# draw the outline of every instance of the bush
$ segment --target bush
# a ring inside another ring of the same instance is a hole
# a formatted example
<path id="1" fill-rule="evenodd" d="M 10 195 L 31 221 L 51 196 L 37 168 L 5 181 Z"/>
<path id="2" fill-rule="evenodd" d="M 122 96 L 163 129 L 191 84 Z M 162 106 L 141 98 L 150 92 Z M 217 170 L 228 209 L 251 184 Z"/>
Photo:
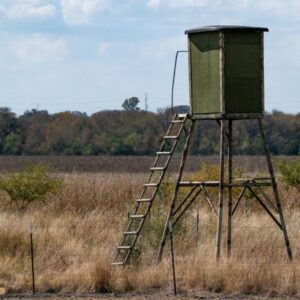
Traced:
<path id="1" fill-rule="evenodd" d="M 283 181 L 287 187 L 294 187 L 300 190 L 300 159 L 296 159 L 298 160 L 288 161 L 281 161 L 278 165 L 279 170 L 281 174 Z"/>
<path id="2" fill-rule="evenodd" d="M 61 187 L 62 181 L 59 179 L 52 176 L 49 167 L 40 165 L 30 165 L 23 170 L 19 172 L 10 173 L 4 177 L 0 179 L 0 189 L 8 193 L 12 203 L 15 205 L 19 212 L 23 211 L 27 208 L 30 203 L 38 201 L 43 200 L 47 195 L 57 193 Z"/>

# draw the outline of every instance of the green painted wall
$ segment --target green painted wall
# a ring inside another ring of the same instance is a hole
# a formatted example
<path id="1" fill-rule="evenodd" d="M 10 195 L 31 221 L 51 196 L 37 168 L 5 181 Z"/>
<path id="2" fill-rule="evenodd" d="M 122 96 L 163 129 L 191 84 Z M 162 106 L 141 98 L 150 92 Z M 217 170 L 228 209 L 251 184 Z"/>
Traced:
<path id="1" fill-rule="evenodd" d="M 216 113 L 220 112 L 220 80 L 219 61 L 220 57 L 219 48 L 219 33 L 215 32 L 210 33 L 191 34 L 189 42 L 191 66 L 190 65 L 191 79 L 191 98 L 192 114 L 201 114 Z"/>
<path id="2" fill-rule="evenodd" d="M 258 32 L 246 32 L 242 33 L 236 32 L 225 32 L 225 109 L 226 113 L 262 113 L 262 105 L 261 71 L 261 34 Z"/>
<path id="3" fill-rule="evenodd" d="M 223 113 L 238 113 L 242 114 L 263 112 L 261 78 L 262 74 L 261 55 L 261 33 L 248 31 L 244 32 L 234 31 L 224 31 L 225 58 L 224 77 L 225 107 Z M 193 115 L 202 114 L 216 114 L 221 113 L 220 62 L 219 32 L 198 32 L 200 33 L 189 34 L 191 95 L 191 106 Z"/>

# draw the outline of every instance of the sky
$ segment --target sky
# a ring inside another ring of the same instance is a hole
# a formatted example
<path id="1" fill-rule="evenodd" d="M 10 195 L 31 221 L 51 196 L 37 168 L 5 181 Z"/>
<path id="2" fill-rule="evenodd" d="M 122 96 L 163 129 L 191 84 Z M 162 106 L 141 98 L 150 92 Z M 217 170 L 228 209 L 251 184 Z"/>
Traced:
<path id="1" fill-rule="evenodd" d="M 270 111 L 274 109 L 290 113 L 300 112 L 300 0 L 63 0 L 0 0 L 0 105 L 9 107 L 18 114 L 22 114 L 25 110 L 36 109 L 47 110 L 52 113 L 62 111 L 81 111 L 89 114 L 102 110 L 120 109 L 124 99 L 136 96 L 141 100 L 140 107 L 145 108 L 145 94 L 147 93 L 149 111 L 153 111 L 170 105 L 170 94 L 174 61 L 176 50 L 187 50 L 187 41 L 184 31 L 189 28 L 211 25 L 243 25 L 268 27 L 271 32 L 265 33 L 265 94 L 266 110 Z M 180 54 L 178 65 L 175 89 L 175 105 L 188 104 L 188 75 L 187 54 Z"/>

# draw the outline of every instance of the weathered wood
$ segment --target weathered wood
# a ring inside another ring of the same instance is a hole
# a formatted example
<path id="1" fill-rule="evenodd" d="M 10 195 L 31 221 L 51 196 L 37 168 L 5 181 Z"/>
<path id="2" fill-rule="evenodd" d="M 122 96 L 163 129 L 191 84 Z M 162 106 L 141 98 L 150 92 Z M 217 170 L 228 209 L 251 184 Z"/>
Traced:
<path id="1" fill-rule="evenodd" d="M 167 168 L 171 159 L 173 153 L 178 143 L 178 139 L 174 139 L 170 150 L 165 151 L 166 139 L 163 139 L 155 160 L 153 164 L 153 168 L 160 168 L 158 167 L 160 155 L 168 155 L 165 164 L 163 171 L 155 183 L 151 182 L 154 172 L 150 171 L 149 175 L 144 185 L 141 193 L 139 199 L 137 199 L 135 207 L 132 213 L 128 223 L 122 235 L 122 237 L 114 256 L 114 262 L 121 265 L 125 265 L 128 261 L 139 236 L 140 233 L 146 219 L 146 217 L 140 218 L 133 217 L 140 214 L 137 213 L 143 203 L 147 202 L 148 205 L 144 214 L 145 216 L 150 215 L 150 211 L 152 204 L 157 192 L 160 185 L 163 179 Z M 166 136 L 169 136 L 175 126 L 179 127 L 178 128 L 178 136 L 180 136 L 183 129 L 185 125 L 188 115 L 179 115 L 175 114 L 167 130 Z M 125 243 L 126 239 L 128 236 L 127 232 L 131 232 L 130 236 L 134 237 L 131 242 L 130 249 Z M 121 257 L 122 261 L 119 261 L 118 259 L 120 255 L 120 250 L 125 250 L 121 247 L 126 247 L 126 249 L 129 249 L 126 254 L 125 257 Z M 146 191 L 150 188 L 153 190 L 151 198 L 144 198 Z M 138 219 L 140 222 L 134 226 L 133 225 Z M 134 231 L 137 234 L 133 234 Z M 138 228 L 131 228 L 136 227 Z"/>
<path id="2" fill-rule="evenodd" d="M 188 136 L 187 136 L 183 152 L 179 170 L 177 178 L 176 183 L 175 189 L 173 194 L 170 207 L 162 236 L 157 256 L 157 265 L 161 260 L 161 259 L 166 240 L 166 238 L 168 234 L 168 225 L 171 218 L 173 214 L 173 211 L 175 207 L 175 203 L 179 189 L 179 184 L 177 184 L 181 181 L 189 148 L 194 127 L 195 123 L 195 121 L 191 120 L 191 127 L 190 125 Z"/>
<path id="3" fill-rule="evenodd" d="M 278 209 L 277 208 L 270 198 L 268 196 L 258 184 L 256 187 L 257 189 L 263 196 L 268 202 L 277 213 L 278 213 Z M 256 181 L 254 180 L 253 180 L 254 182 Z"/>
<path id="4" fill-rule="evenodd" d="M 192 198 L 190 201 L 180 213 L 174 220 L 173 225 L 177 225 L 176 224 L 182 216 L 186 211 L 192 204 L 197 198 L 198 196 L 201 192 L 201 187 L 197 192 Z"/>
<path id="5" fill-rule="evenodd" d="M 253 195 L 258 202 L 266 211 L 269 215 L 271 217 L 281 230 L 283 229 L 281 224 L 280 223 L 273 214 L 264 203 L 261 199 L 255 192 L 251 187 L 247 187 L 249 190 Z"/>
<path id="6" fill-rule="evenodd" d="M 269 151 L 268 146 L 267 146 L 264 132 L 263 128 L 263 124 L 261 119 L 259 119 L 259 125 L 262 138 L 264 147 L 264 150 L 267 161 L 269 171 L 273 186 L 274 195 L 279 215 L 285 242 L 288 256 L 291 262 L 293 258 L 293 257 L 287 232 L 284 218 L 281 204 L 278 190 L 277 188 L 277 184 L 275 178 Z"/>
<path id="7" fill-rule="evenodd" d="M 173 214 L 175 215 L 181 208 L 186 202 L 188 199 L 190 197 L 197 187 L 198 186 L 194 186 L 184 198 L 178 206 L 174 211 Z"/>
<path id="8" fill-rule="evenodd" d="M 220 128 L 221 126 L 221 121 L 218 119 L 216 120 L 219 126 Z M 225 129 L 225 134 L 228 139 L 229 139 L 229 131 L 228 133 Z"/>
<path id="9" fill-rule="evenodd" d="M 212 202 L 209 195 L 204 186 L 200 185 L 201 186 L 204 193 L 204 198 L 214 212 L 217 217 L 217 211 Z"/>
<path id="10" fill-rule="evenodd" d="M 232 215 L 232 186 L 228 187 L 228 206 L 227 227 L 227 255 L 230 256 L 231 252 L 231 245 L 232 225 L 231 219 Z M 232 124 L 233 120 L 229 120 L 228 129 L 228 181 L 230 185 L 232 182 L 233 177 L 232 162 Z"/>
<path id="11" fill-rule="evenodd" d="M 223 183 L 223 187 L 225 188 L 238 187 L 244 187 L 245 185 L 250 186 L 254 186 L 254 187 L 258 186 L 262 186 L 267 187 L 272 186 L 272 183 L 270 182 L 254 182 L 250 179 L 243 182 L 241 182 Z M 208 187 L 219 187 L 220 183 L 220 181 L 184 181 L 179 183 L 179 185 L 183 187 L 201 186 Z"/>
<path id="12" fill-rule="evenodd" d="M 232 212 L 231 215 L 233 216 L 239 204 L 239 203 L 241 200 L 247 187 L 248 186 L 244 186 L 244 187 L 241 192 L 235 204 L 233 210 L 232 208 Z"/>
<path id="13" fill-rule="evenodd" d="M 217 225 L 216 242 L 216 259 L 218 260 L 220 256 L 221 243 L 222 231 L 222 218 L 223 208 L 224 188 L 224 152 L 225 145 L 224 141 L 225 129 L 225 122 L 223 119 L 221 122 L 220 144 L 220 173 L 219 178 L 220 176 L 219 189 L 219 196 L 218 217 Z"/>
<path id="14" fill-rule="evenodd" d="M 225 124 L 226 120 L 222 119 L 220 123 L 220 162 L 219 179 L 214 181 L 182 181 L 183 174 L 193 130 L 195 125 L 195 120 L 186 117 L 182 123 L 178 122 L 178 118 L 174 118 L 168 130 L 166 138 L 175 137 L 171 132 L 173 124 L 180 124 L 180 129 L 177 137 L 179 137 L 185 128 L 187 118 L 190 119 L 191 124 L 188 131 L 177 177 L 176 184 L 161 240 L 157 258 L 157 264 L 161 259 L 162 255 L 169 231 L 169 221 L 174 226 L 197 198 L 203 192 L 205 200 L 217 216 L 216 249 L 216 259 L 220 259 L 222 239 L 222 229 L 224 198 L 224 190 L 228 188 L 227 248 L 227 255 L 230 255 L 232 240 L 232 218 L 247 189 L 252 193 L 255 199 L 283 232 L 286 247 L 289 259 L 292 260 L 292 254 L 286 228 L 276 182 L 268 148 L 267 147 L 261 119 L 259 119 L 260 132 L 263 140 L 265 155 L 267 160 L 270 177 L 252 178 L 241 178 L 233 179 L 233 167 L 232 163 L 233 147 L 233 134 L 232 130 L 233 120 L 229 118 L 228 131 L 225 130 Z M 129 259 L 144 223 L 149 215 L 151 206 L 162 180 L 179 139 L 177 138 L 168 141 L 164 140 L 155 160 L 154 164 L 150 170 L 150 174 L 144 186 L 140 197 L 137 201 L 135 208 L 129 218 L 129 222 L 124 232 L 115 257 L 115 264 L 121 265 L 125 265 Z M 219 189 L 218 202 L 218 211 L 214 206 L 206 189 L 207 187 Z M 228 179 L 225 183 L 225 139 L 226 135 L 228 139 Z M 180 187 L 191 187 L 189 191 L 179 203 L 176 203 Z M 268 187 L 270 185 L 273 189 L 276 206 L 261 187 Z M 237 200 L 233 206 L 233 199 L 232 189 L 233 187 L 241 187 L 243 188 L 239 195 Z M 164 167 L 159 165 L 159 156 L 165 156 L 167 159 Z M 153 173 L 160 174 L 156 172 L 161 171 L 162 175 L 153 182 Z M 279 214 L 279 218 L 270 210 L 270 206 Z M 145 195 L 146 191 L 151 191 L 151 195 Z M 164 149 L 165 144 L 169 149 L 171 145 L 171 150 Z M 119 254 L 123 261 L 117 260 Z M 128 236 L 133 238 L 129 240 L 125 240 Z"/>

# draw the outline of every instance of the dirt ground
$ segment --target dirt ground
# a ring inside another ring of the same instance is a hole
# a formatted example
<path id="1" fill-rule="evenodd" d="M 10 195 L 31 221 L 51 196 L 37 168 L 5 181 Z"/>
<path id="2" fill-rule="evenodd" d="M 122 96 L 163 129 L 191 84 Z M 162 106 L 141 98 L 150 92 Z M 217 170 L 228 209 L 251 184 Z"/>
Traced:
<path id="1" fill-rule="evenodd" d="M 290 296 L 278 295 L 274 294 L 260 295 L 244 295 L 239 293 L 230 295 L 205 292 L 177 293 L 179 294 L 176 297 L 173 292 L 167 291 L 151 291 L 142 293 L 133 292 L 135 293 L 117 294 L 82 294 L 78 295 L 74 294 L 57 295 L 51 294 L 35 294 L 37 295 L 27 294 L 1 295 L 0 299 L 7 299 L 11 300 L 16 299 L 33 299 L 37 300 L 42 299 L 60 300 L 71 299 L 82 300 L 105 299 L 116 299 L 121 300 L 125 299 L 140 300 L 144 299 L 153 300 L 159 299 L 178 300 L 182 299 L 186 300 L 193 299 L 232 299 L 241 300 L 252 299 L 259 300 L 272 299 L 276 300 L 283 299 L 300 299 L 300 295 Z"/>

